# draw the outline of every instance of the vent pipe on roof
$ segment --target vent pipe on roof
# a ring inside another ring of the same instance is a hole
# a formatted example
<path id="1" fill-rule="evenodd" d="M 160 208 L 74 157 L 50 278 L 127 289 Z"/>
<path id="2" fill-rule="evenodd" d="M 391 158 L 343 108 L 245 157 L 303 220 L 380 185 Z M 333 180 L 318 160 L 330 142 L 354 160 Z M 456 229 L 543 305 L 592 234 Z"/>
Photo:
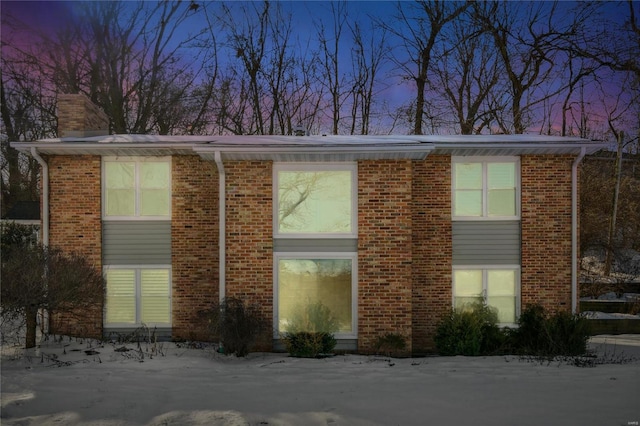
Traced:
<path id="1" fill-rule="evenodd" d="M 300 125 L 297 125 L 293 130 L 293 135 L 296 136 L 309 136 L 309 132 L 304 126 Z"/>

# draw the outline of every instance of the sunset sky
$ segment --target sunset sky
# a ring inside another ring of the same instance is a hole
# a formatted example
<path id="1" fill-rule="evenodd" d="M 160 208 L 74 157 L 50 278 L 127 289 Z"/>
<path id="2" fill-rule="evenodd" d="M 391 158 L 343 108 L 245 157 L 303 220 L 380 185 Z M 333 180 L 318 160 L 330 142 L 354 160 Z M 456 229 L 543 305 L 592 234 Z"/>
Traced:
<path id="1" fill-rule="evenodd" d="M 87 2 L 79 1 L 12 1 L 0 0 L 0 13 L 4 22 L 10 19 L 17 29 L 9 29 L 4 24 L 0 34 L 3 44 L 7 43 L 27 49 L 34 39 L 33 33 L 51 34 L 70 25 L 73 19 L 79 16 L 77 12 Z M 318 26 L 321 21 L 329 30 L 332 25 L 331 18 L 330 3 L 326 1 L 276 1 L 272 4 L 282 7 L 285 14 L 291 14 L 293 25 L 293 38 L 299 40 L 304 49 L 318 48 Z M 347 1 L 347 5 L 350 22 L 359 21 L 364 31 L 369 31 L 376 19 L 389 24 L 397 11 L 397 1 Z M 392 63 L 388 62 L 384 68 L 383 88 L 379 93 L 391 106 L 403 105 L 415 97 L 415 85 L 408 79 L 402 79 Z M 214 1 L 216 2 L 196 2 L 198 8 L 190 14 L 185 26 L 180 29 L 184 34 L 208 27 L 211 22 L 215 22 L 216 14 L 222 4 L 237 7 L 244 5 L 253 6 L 257 9 L 261 7 L 261 2 Z M 599 2 L 601 11 L 593 23 L 594 28 L 606 26 L 610 27 L 621 26 L 630 13 L 626 2 Z M 617 75 L 612 74 L 600 80 L 610 94 L 620 93 L 620 84 Z M 342 54 L 348 56 L 352 45 L 349 32 L 345 27 L 341 49 Z M 558 3 L 559 13 L 565 13 L 577 4 L 569 1 Z M 219 42 L 224 42 L 225 34 L 213 27 Z M 225 52 L 227 58 L 235 59 L 232 52 Z M 551 3 L 532 2 L 532 4 L 550 6 Z M 350 71 L 350 64 L 345 61 L 345 72 Z M 395 52 L 402 52 L 397 42 Z M 592 102 L 601 101 L 592 98 Z M 132 1 L 125 3 L 138 4 Z M 403 6 L 410 2 L 402 2 Z M 209 14 L 208 20 L 204 12 Z"/>

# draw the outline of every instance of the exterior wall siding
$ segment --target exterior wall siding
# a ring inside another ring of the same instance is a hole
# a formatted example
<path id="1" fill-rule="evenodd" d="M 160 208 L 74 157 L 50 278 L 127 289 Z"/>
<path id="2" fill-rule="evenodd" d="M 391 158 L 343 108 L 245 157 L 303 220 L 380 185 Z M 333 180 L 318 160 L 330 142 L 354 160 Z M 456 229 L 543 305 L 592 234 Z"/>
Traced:
<path id="1" fill-rule="evenodd" d="M 411 352 L 412 336 L 412 307 L 411 303 L 412 291 L 412 218 L 411 211 L 412 185 L 412 163 L 408 160 L 387 161 L 358 161 L 358 351 L 363 352 L 371 352 L 374 348 L 376 339 L 387 333 L 396 333 L 404 335 L 408 340 L 407 352 Z"/>
<path id="2" fill-rule="evenodd" d="M 171 264 L 171 221 L 104 221 L 102 225 L 102 253 L 104 265 L 140 265 Z"/>
<path id="3" fill-rule="evenodd" d="M 261 307 L 263 316 L 269 324 L 273 324 L 273 300 L 274 296 L 273 267 L 273 237 L 272 162 L 262 161 L 239 161 L 237 162 L 225 162 L 226 186 L 226 297 L 239 297 L 250 303 L 254 303 Z M 272 348 L 271 335 L 266 341 L 259 344 L 266 351 Z"/>
<path id="4" fill-rule="evenodd" d="M 412 309 L 413 348 L 414 354 L 434 350 L 433 338 L 438 321 L 450 311 L 452 304 L 452 232 L 451 209 L 451 157 L 447 155 L 430 155 L 423 161 L 413 161 L 413 181 L 412 185 L 413 197 L 411 203 L 413 250 L 412 278 L 413 284 L 411 297 Z"/>
<path id="5" fill-rule="evenodd" d="M 453 221 L 452 226 L 452 265 L 519 265 L 521 261 L 520 221 Z"/>
<path id="6" fill-rule="evenodd" d="M 208 339 L 206 323 L 198 313 L 210 309 L 218 300 L 218 174 L 215 164 L 201 159 L 196 156 L 172 156 L 172 210 L 171 233 L 172 295 L 172 339 Z"/>
<path id="7" fill-rule="evenodd" d="M 551 312 L 571 309 L 571 170 L 574 156 L 526 155 L 521 157 L 522 244 L 521 294 L 523 310 L 528 304 L 540 304 Z"/>
<path id="8" fill-rule="evenodd" d="M 98 269 L 102 270 L 101 255 L 101 156 L 49 156 L 47 160 L 49 167 L 50 192 L 49 196 L 50 210 L 50 224 L 49 231 L 50 245 L 55 246 L 66 252 L 75 252 L 84 256 Z M 52 315 L 50 326 L 52 332 L 72 335 L 98 338 L 102 336 L 102 308 L 91 311 L 76 312 L 72 315 Z"/>

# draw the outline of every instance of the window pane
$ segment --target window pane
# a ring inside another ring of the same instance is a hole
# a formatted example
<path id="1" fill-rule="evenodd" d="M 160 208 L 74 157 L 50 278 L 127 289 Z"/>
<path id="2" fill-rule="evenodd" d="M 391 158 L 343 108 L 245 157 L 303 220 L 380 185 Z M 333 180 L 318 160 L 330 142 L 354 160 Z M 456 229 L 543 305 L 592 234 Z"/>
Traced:
<path id="1" fill-rule="evenodd" d="M 352 171 L 322 171 L 318 172 L 296 171 L 279 171 L 278 176 L 278 232 L 283 233 L 351 233 L 352 203 Z"/>
<path id="2" fill-rule="evenodd" d="M 163 188 L 168 189 L 170 185 L 170 163 L 166 162 L 142 162 L 140 165 L 140 184 L 141 188 Z"/>
<path id="3" fill-rule="evenodd" d="M 320 331 L 325 328 L 323 320 L 314 314 L 314 308 L 320 304 L 326 308 L 338 324 L 338 332 L 352 332 L 352 259 L 281 259 L 278 263 L 278 317 L 279 321 L 278 330 L 282 333 L 293 329 L 311 331 Z"/>
<path id="4" fill-rule="evenodd" d="M 125 162 L 105 162 L 105 178 L 106 182 L 105 197 L 105 214 L 108 216 L 131 216 L 135 214 L 135 182 L 134 175 L 135 163 Z"/>
<path id="5" fill-rule="evenodd" d="M 482 189 L 482 163 L 454 163 L 455 169 L 455 181 L 456 189 Z"/>
<path id="6" fill-rule="evenodd" d="M 500 296 L 504 295 L 515 296 L 515 270 L 487 270 L 487 277 L 488 281 L 487 288 L 489 296 L 500 295 Z"/>
<path id="7" fill-rule="evenodd" d="M 487 165 L 488 175 L 488 189 L 494 189 L 515 188 L 516 185 L 515 180 L 515 163 L 490 163 Z"/>
<path id="8" fill-rule="evenodd" d="M 478 297 L 482 295 L 483 288 L 482 287 L 482 270 L 456 270 L 454 273 L 455 293 L 454 295 L 456 298 L 461 297 Z"/>
<path id="9" fill-rule="evenodd" d="M 136 322 L 135 309 L 136 300 L 135 281 L 135 271 L 126 269 L 114 269 L 106 271 L 106 283 L 107 287 L 105 308 L 105 312 L 106 323 L 124 323 L 133 324 Z"/>
<path id="10" fill-rule="evenodd" d="M 516 302 L 515 297 L 500 296 L 498 297 L 488 297 L 487 302 L 488 305 L 497 309 L 498 317 L 498 322 L 503 324 L 506 323 L 515 323 L 516 321 L 515 315 L 516 309 Z"/>
<path id="11" fill-rule="evenodd" d="M 169 271 L 165 269 L 150 269 L 148 270 L 141 270 L 140 274 L 141 284 L 141 321 L 146 324 L 155 323 L 171 323 L 170 300 L 169 275 Z"/>
<path id="12" fill-rule="evenodd" d="M 470 309 L 472 305 L 483 301 L 482 297 L 456 297 L 455 299 L 454 308 L 459 311 L 463 311 L 467 309 Z"/>
<path id="13" fill-rule="evenodd" d="M 455 216 L 482 216 L 482 190 L 475 191 L 467 190 L 456 191 L 455 196 Z"/>
<path id="14" fill-rule="evenodd" d="M 105 170 L 106 184 L 107 188 L 134 188 L 135 184 L 134 175 L 135 163 L 131 162 L 105 162 Z"/>
<path id="15" fill-rule="evenodd" d="M 488 293 L 487 304 L 498 309 L 498 319 L 499 323 L 515 323 L 516 317 L 516 272 L 513 270 L 487 270 L 487 295 Z"/>
<path id="16" fill-rule="evenodd" d="M 140 191 L 140 216 L 168 216 L 170 213 L 170 195 L 168 189 L 145 189 Z"/>
<path id="17" fill-rule="evenodd" d="M 135 189 L 106 189 L 106 203 L 105 210 L 107 216 L 133 216 L 135 213 Z"/>
<path id="18" fill-rule="evenodd" d="M 488 216 L 514 216 L 516 213 L 516 204 L 515 189 L 494 189 L 488 191 Z"/>

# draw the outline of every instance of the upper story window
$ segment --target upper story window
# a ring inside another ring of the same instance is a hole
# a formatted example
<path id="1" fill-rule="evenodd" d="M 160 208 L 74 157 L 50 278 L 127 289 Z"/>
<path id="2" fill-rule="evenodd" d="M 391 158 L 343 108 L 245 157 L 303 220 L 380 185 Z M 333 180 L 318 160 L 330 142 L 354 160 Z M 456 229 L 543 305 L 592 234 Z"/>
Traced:
<path id="1" fill-rule="evenodd" d="M 274 166 L 274 233 L 276 237 L 290 238 L 303 237 L 309 238 L 338 237 L 354 238 L 357 234 L 357 201 L 356 164 L 350 163 L 316 164 L 278 164 Z"/>
<path id="2" fill-rule="evenodd" d="M 519 157 L 454 157 L 452 166 L 453 214 L 454 219 L 517 219 L 520 213 L 519 200 Z"/>
<path id="3" fill-rule="evenodd" d="M 127 158 L 105 158 L 103 162 L 103 215 L 105 219 L 130 219 L 134 218 L 155 219 L 169 219 L 171 212 L 171 163 L 170 158 L 162 157 L 129 157 Z"/>

